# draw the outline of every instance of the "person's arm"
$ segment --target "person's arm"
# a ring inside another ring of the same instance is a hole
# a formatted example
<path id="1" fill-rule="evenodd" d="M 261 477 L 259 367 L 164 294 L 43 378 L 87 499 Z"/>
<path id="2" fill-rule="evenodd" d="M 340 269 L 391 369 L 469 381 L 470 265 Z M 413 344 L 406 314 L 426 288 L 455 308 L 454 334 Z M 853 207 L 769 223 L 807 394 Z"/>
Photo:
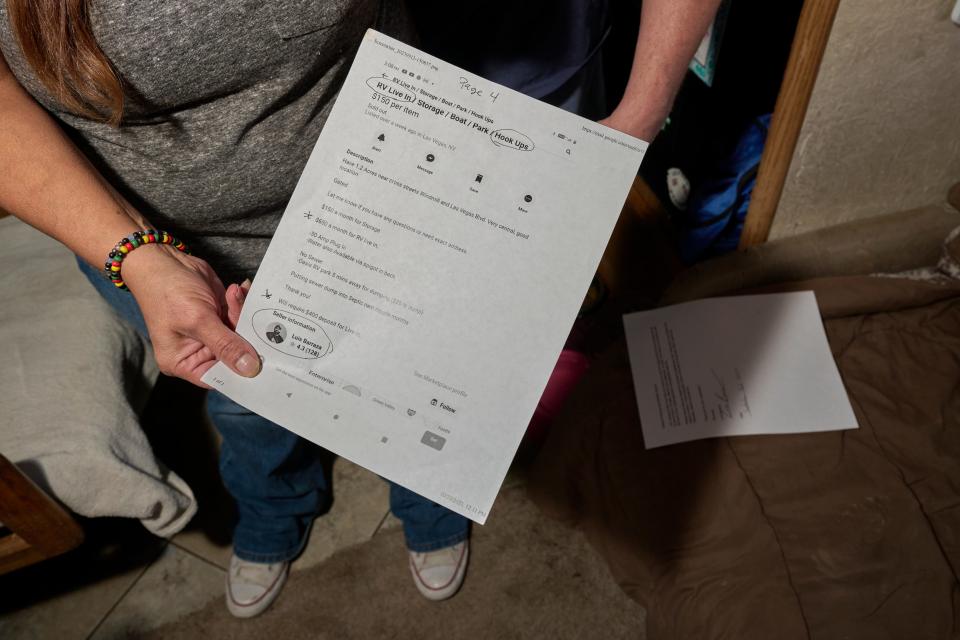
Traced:
<path id="1" fill-rule="evenodd" d="M 608 118 L 600 121 L 604 124 L 649 142 L 655 137 L 669 113 L 690 62 L 699 44 L 716 14 L 721 0 L 643 0 L 640 28 L 629 80 L 623 98 Z"/>
<path id="2" fill-rule="evenodd" d="M 0 168 L 0 207 L 62 243 L 90 264 L 101 269 L 110 250 L 120 238 L 151 225 L 107 183 L 43 108 L 23 89 L 0 54 Z M 234 284 L 227 291 L 207 263 L 163 245 L 147 245 L 132 252 L 123 262 L 122 275 L 144 314 L 160 370 L 202 386 L 200 377 L 219 359 L 241 375 L 254 376 L 260 371 L 259 357 L 252 346 L 228 328 L 224 321 L 234 321 L 244 293 Z"/>

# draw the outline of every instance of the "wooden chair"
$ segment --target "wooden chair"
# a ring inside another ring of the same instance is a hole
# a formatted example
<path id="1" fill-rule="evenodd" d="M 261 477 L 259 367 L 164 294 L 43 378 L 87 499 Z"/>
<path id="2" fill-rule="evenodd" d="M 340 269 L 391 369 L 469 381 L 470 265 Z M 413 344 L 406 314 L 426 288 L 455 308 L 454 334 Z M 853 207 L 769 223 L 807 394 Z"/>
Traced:
<path id="1" fill-rule="evenodd" d="M 0 521 L 3 525 L 0 531 L 0 575 L 19 568 L 59 555 L 80 545 L 84 538 L 83 530 L 68 512 L 45 493 L 9 460 L 0 455 Z"/>

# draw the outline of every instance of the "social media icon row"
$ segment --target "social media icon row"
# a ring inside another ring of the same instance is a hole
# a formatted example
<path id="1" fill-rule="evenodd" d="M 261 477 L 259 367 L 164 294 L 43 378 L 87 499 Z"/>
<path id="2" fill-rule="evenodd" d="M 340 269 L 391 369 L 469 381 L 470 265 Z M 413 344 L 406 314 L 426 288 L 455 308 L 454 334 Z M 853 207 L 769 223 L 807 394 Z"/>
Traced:
<path id="1" fill-rule="evenodd" d="M 425 161 L 429 163 L 434 163 L 437 159 L 436 155 L 432 153 L 427 153 L 424 157 Z M 482 184 L 484 179 L 484 174 L 480 173 L 477 173 L 474 178 L 473 183 L 478 184 Z M 523 197 L 523 201 L 528 204 L 532 203 L 534 198 L 531 194 L 525 194 Z M 380 133 L 377 137 L 377 141 L 383 142 L 387 139 L 384 133 Z"/>

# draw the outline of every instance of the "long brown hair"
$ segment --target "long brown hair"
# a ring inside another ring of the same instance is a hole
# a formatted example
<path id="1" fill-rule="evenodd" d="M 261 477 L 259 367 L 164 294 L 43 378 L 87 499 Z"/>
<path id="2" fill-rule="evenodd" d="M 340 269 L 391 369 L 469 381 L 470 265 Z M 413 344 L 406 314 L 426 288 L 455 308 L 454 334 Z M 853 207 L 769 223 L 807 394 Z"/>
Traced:
<path id="1" fill-rule="evenodd" d="M 96 41 L 90 21 L 90 0 L 7 0 L 10 22 L 26 59 L 42 83 L 65 108 L 79 115 L 117 125 L 121 120 L 123 109 L 123 90 L 119 76 Z"/>

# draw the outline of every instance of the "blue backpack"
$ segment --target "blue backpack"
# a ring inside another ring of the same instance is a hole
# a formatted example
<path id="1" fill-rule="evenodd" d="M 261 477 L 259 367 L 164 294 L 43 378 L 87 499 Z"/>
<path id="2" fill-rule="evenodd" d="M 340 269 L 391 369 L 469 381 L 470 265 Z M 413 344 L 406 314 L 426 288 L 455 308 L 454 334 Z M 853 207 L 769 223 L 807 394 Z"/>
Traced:
<path id="1" fill-rule="evenodd" d="M 771 115 L 764 115 L 751 122 L 743 132 L 731 154 L 721 160 L 707 178 L 693 188 L 687 204 L 685 215 L 680 218 L 678 225 L 681 258 L 687 265 L 732 251 L 737 248 L 754 186 L 770 122 Z"/>

